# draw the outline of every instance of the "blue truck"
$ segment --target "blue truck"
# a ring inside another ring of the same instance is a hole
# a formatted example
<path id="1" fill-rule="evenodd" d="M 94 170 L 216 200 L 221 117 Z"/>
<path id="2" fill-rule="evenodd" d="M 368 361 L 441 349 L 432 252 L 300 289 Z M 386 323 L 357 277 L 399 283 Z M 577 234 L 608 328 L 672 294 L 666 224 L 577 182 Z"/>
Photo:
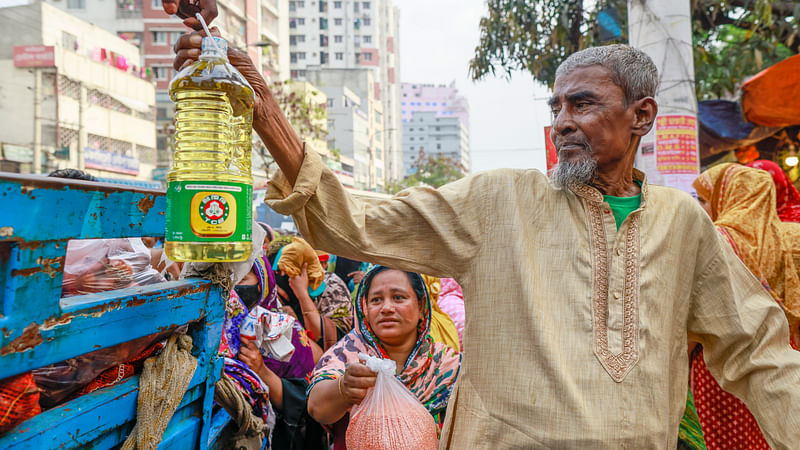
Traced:
<path id="1" fill-rule="evenodd" d="M 140 189 L 110 184 L 6 173 L 0 173 L 0 192 L 3 208 L 0 220 L 0 380 L 179 326 L 187 325 L 198 364 L 193 379 L 165 432 L 159 448 L 190 449 L 219 448 L 222 428 L 231 420 L 224 410 L 213 407 L 214 387 L 221 374 L 222 362 L 217 353 L 223 326 L 224 308 L 219 289 L 206 280 L 182 280 L 83 295 L 61 298 L 64 263 L 68 241 L 78 239 L 164 236 L 166 199 L 164 191 Z M 120 383 L 71 400 L 28 419 L 0 437 L 0 449 L 87 448 L 117 448 L 123 443 L 135 424 L 139 381 L 137 375 Z"/>

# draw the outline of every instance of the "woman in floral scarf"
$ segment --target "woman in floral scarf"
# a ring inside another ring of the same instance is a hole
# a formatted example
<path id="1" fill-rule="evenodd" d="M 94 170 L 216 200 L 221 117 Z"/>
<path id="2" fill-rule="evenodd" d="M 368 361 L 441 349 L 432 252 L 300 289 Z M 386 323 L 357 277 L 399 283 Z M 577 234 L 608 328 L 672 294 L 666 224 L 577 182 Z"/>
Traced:
<path id="1" fill-rule="evenodd" d="M 358 353 L 396 360 L 398 369 L 397 378 L 408 388 L 434 417 L 440 426 L 454 384 L 459 374 L 461 356 L 448 346 L 433 341 L 429 333 L 431 320 L 431 305 L 425 284 L 420 275 L 376 266 L 365 277 L 360 286 L 355 307 L 356 323 L 354 329 L 324 354 L 310 378 L 308 407 L 310 414 L 323 424 L 335 424 L 344 418 L 354 404 L 359 404 L 375 381 L 375 373 L 359 362 Z M 334 431 L 335 448 L 341 448 L 347 426 L 335 426 Z"/>

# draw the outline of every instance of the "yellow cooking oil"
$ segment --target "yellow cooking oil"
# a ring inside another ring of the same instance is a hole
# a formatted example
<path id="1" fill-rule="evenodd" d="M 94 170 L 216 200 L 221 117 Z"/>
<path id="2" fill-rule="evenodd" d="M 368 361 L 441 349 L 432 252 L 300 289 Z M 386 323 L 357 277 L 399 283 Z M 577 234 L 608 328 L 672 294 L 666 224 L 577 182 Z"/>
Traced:
<path id="1" fill-rule="evenodd" d="M 224 39 L 207 37 L 203 40 L 200 59 L 179 72 L 170 84 L 170 96 L 176 105 L 175 124 L 175 141 L 172 170 L 167 174 L 166 236 L 165 248 L 170 259 L 177 261 L 217 262 L 246 260 L 251 253 L 252 213 L 251 139 L 252 131 L 253 89 L 241 74 L 227 61 L 227 43 Z"/>

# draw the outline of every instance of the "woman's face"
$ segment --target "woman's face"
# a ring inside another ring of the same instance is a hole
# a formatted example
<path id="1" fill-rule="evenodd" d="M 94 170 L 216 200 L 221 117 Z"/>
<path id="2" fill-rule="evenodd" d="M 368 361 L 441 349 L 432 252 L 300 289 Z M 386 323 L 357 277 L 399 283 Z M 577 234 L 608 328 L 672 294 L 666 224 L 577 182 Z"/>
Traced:
<path id="1" fill-rule="evenodd" d="M 400 345 L 417 338 L 417 326 L 421 318 L 420 302 L 409 281 L 407 274 L 398 270 L 385 270 L 374 276 L 367 294 L 366 307 L 366 317 L 370 326 L 380 341 L 389 345 Z"/>

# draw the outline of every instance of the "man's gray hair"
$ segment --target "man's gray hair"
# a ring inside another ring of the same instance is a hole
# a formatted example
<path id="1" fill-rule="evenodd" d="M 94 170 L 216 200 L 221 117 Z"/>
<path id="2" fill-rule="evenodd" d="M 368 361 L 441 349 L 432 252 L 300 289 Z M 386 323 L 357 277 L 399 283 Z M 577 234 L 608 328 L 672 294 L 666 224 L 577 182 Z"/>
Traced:
<path id="1" fill-rule="evenodd" d="M 591 47 L 572 54 L 560 64 L 556 72 L 556 79 L 571 72 L 575 69 L 597 65 L 604 67 L 610 72 L 612 81 L 621 88 L 624 94 L 626 107 L 637 100 L 647 97 L 655 97 L 658 84 L 658 69 L 652 60 L 647 54 L 640 50 L 624 44 L 615 44 L 599 47 Z"/>

